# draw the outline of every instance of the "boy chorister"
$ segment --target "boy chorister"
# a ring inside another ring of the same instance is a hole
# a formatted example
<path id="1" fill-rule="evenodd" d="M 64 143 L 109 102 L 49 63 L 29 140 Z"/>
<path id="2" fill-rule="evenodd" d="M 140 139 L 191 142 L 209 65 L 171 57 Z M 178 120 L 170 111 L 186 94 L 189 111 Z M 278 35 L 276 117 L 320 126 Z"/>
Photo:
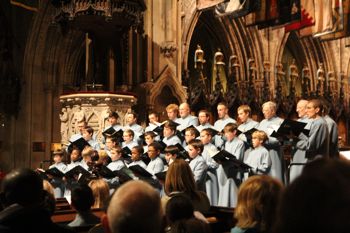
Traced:
<path id="1" fill-rule="evenodd" d="M 268 150 L 263 146 L 264 142 L 266 141 L 268 137 L 264 131 L 258 131 L 260 130 L 256 131 L 252 134 L 252 143 L 254 148 L 248 155 L 248 159 L 244 162 L 248 165 L 252 167 L 252 173 L 257 175 L 264 174 L 268 174 L 270 170 L 271 166 L 271 161 Z"/>
<path id="2" fill-rule="evenodd" d="M 205 161 L 201 155 L 203 151 L 203 147 L 204 147 L 201 141 L 197 139 L 191 139 L 193 140 L 189 141 L 188 148 L 188 153 L 190 158 L 192 159 L 189 164 L 192 171 L 193 172 L 195 181 L 197 185 L 197 188 L 202 191 L 205 191 L 205 181 L 207 169 L 208 168 Z"/>

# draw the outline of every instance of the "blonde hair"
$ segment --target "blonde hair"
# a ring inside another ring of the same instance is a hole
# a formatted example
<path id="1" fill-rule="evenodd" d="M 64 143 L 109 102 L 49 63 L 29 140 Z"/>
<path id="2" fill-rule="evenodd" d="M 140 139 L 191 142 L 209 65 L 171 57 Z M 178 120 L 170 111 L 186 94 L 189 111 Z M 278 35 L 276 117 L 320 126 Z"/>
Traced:
<path id="1" fill-rule="evenodd" d="M 272 101 L 267 101 L 269 102 L 265 102 L 262 106 L 263 109 L 265 106 L 269 108 L 271 110 L 275 112 L 276 112 L 277 108 L 277 107 L 276 103 Z"/>
<path id="2" fill-rule="evenodd" d="M 166 107 L 166 111 L 173 111 L 177 113 L 179 112 L 179 106 L 176 104 L 170 104 Z"/>
<path id="3" fill-rule="evenodd" d="M 267 134 L 263 131 L 258 130 L 252 133 L 252 138 L 255 138 L 253 137 L 260 139 L 258 140 L 262 140 L 264 143 L 268 138 Z"/>
<path id="4" fill-rule="evenodd" d="M 238 107 L 237 112 L 241 110 L 245 113 L 249 113 L 250 116 L 251 110 L 250 106 L 246 105 L 242 105 Z"/>
<path id="5" fill-rule="evenodd" d="M 88 146 L 84 148 L 82 152 L 82 157 L 86 157 L 88 156 L 92 157 L 95 153 L 95 150 L 91 147 Z"/>
<path id="6" fill-rule="evenodd" d="M 89 182 L 88 186 L 91 188 L 95 201 L 92 207 L 93 208 L 99 208 L 103 209 L 107 208 L 108 203 L 110 195 L 109 192 L 109 188 L 108 184 L 105 180 L 101 179 L 94 179 Z"/>
<path id="7" fill-rule="evenodd" d="M 281 183 L 277 180 L 269 176 L 263 175 L 249 177 L 240 187 L 238 193 L 238 197 L 237 206 L 235 209 L 234 216 L 237 220 L 236 226 L 243 228 L 257 228 L 259 232 L 268 232 L 271 228 L 272 224 L 275 220 L 277 208 L 278 204 L 280 200 L 283 187 Z"/>

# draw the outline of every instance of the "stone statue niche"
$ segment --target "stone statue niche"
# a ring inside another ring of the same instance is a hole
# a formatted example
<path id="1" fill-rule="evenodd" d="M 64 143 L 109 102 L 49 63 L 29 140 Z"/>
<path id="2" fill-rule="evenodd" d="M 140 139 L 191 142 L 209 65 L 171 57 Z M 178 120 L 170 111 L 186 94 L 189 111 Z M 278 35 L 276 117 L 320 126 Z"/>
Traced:
<path id="1" fill-rule="evenodd" d="M 87 93 L 81 94 L 64 95 L 59 98 L 62 105 L 62 109 L 59 116 L 61 123 L 60 134 L 61 132 L 61 142 L 63 145 L 67 145 L 71 136 L 74 134 L 80 133 L 76 124 L 81 121 L 86 121 L 88 125 L 94 129 L 94 136 L 101 144 L 103 137 L 102 132 L 109 126 L 108 119 L 109 112 L 116 111 L 120 117 L 118 122 L 123 126 L 125 121 L 124 119 L 127 112 L 136 102 L 136 97 L 129 95 L 97 93 L 92 92 L 91 94 Z"/>

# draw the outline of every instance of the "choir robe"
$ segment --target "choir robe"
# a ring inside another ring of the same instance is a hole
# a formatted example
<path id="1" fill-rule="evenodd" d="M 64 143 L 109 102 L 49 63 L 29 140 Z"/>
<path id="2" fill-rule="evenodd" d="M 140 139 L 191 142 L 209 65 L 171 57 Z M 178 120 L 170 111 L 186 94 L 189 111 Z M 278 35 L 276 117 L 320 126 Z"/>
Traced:
<path id="1" fill-rule="evenodd" d="M 233 119 L 229 117 L 222 119 L 218 119 L 214 124 L 214 128 L 219 132 L 221 132 L 228 123 L 235 123 L 237 122 Z M 218 135 L 216 135 L 214 141 L 215 139 L 215 145 L 217 148 L 221 148 L 223 147 L 225 142 L 222 136 Z"/>
<path id="2" fill-rule="evenodd" d="M 162 160 L 158 155 L 156 158 L 152 159 L 151 160 L 148 165 L 147 164 L 146 170 L 153 175 L 155 175 L 155 174 L 163 171 L 164 169 L 164 164 Z"/>
<path id="3" fill-rule="evenodd" d="M 67 200 L 70 204 L 71 202 L 71 190 L 78 184 L 77 181 L 71 180 L 72 179 L 67 179 L 66 186 L 65 184 L 64 196 Z M 73 161 L 67 165 L 66 172 L 67 172 L 79 165 L 82 166 L 82 164 L 80 160 L 74 162 Z"/>
<path id="4" fill-rule="evenodd" d="M 125 167 L 126 167 L 126 165 L 123 160 L 124 159 L 118 159 L 111 162 L 107 165 L 107 169 L 108 168 L 112 171 L 120 170 Z M 110 194 L 113 193 L 113 192 L 116 188 L 120 186 L 119 178 L 117 177 L 115 177 L 111 179 L 105 179 L 108 184 L 110 188 Z"/>
<path id="5" fill-rule="evenodd" d="M 196 129 L 200 132 L 204 129 L 210 128 L 214 128 L 214 126 L 209 123 L 207 123 L 203 125 L 201 124 L 196 127 Z"/>
<path id="6" fill-rule="evenodd" d="M 237 203 L 238 188 L 234 178 L 228 177 L 225 171 L 230 170 L 232 166 L 229 161 L 227 163 L 220 165 L 217 170 L 218 183 L 219 191 L 218 206 L 229 207 L 236 207 Z M 235 156 L 238 159 L 243 157 L 245 147 L 244 146 L 244 142 L 236 137 L 233 140 L 225 142 L 224 149 Z M 240 178 L 238 173 L 236 173 L 234 177 L 238 179 Z"/>
<path id="7" fill-rule="evenodd" d="M 269 119 L 265 119 L 259 123 L 257 129 L 263 131 L 268 135 L 268 139 L 265 143 L 265 147 L 268 149 L 272 163 L 270 171 L 270 175 L 278 179 L 283 182 L 284 180 L 283 168 L 284 166 L 282 163 L 283 159 L 283 155 L 280 142 L 274 137 L 270 137 L 269 135 L 275 130 L 277 130 L 283 121 L 283 119 L 276 116 Z"/>
<path id="8" fill-rule="evenodd" d="M 217 206 L 219 193 L 218 183 L 217 176 L 217 169 L 219 165 L 216 161 L 212 159 L 212 156 L 218 152 L 217 148 L 213 144 L 209 143 L 205 145 L 204 146 L 202 156 L 206 163 L 208 167 L 206 182 L 205 183 L 206 193 L 212 206 Z"/>
<path id="9" fill-rule="evenodd" d="M 259 123 L 255 121 L 250 118 L 248 118 L 246 122 L 243 123 L 238 126 L 238 130 L 242 132 L 238 137 L 240 139 L 243 141 L 244 141 L 246 150 L 245 151 L 243 159 L 243 161 L 246 161 L 247 157 L 248 157 L 249 153 L 252 149 L 251 145 L 249 144 L 246 136 L 244 133 L 252 129 L 257 127 L 259 124 Z"/>
<path id="10" fill-rule="evenodd" d="M 146 169 L 147 169 L 147 165 L 141 160 L 137 160 L 139 161 L 134 161 L 127 165 L 128 167 L 136 165 L 138 165 L 143 168 Z"/>
<path id="11" fill-rule="evenodd" d="M 132 148 L 139 145 L 138 143 L 134 141 L 131 141 L 127 143 L 126 142 L 122 142 L 122 148 L 127 147 L 131 150 L 132 150 Z"/>
<path id="12" fill-rule="evenodd" d="M 242 134 L 239 135 L 238 134 L 238 138 L 245 142 L 246 143 L 247 143 L 247 139 L 245 134 L 243 134 L 244 133 L 252 129 L 257 127 L 259 124 L 259 123 L 255 121 L 250 118 L 248 118 L 246 122 L 243 123 L 238 126 L 238 130 L 242 132 Z"/>
<path id="13" fill-rule="evenodd" d="M 203 191 L 205 191 L 205 185 L 206 175 L 208 167 L 204 159 L 201 155 L 198 155 L 190 161 L 189 165 L 193 173 L 194 177 L 198 190 Z"/>
<path id="14" fill-rule="evenodd" d="M 292 160 L 290 165 L 289 176 L 289 183 L 290 183 L 297 177 L 301 174 L 304 167 L 307 161 L 307 159 L 305 155 L 306 151 L 306 150 L 299 149 L 295 144 L 295 150 L 292 156 Z M 307 124 L 304 129 L 309 130 L 310 130 L 311 123 L 313 120 L 306 117 L 304 117 L 297 120 L 300 122 L 308 123 Z M 307 140 L 308 137 L 305 134 L 301 133 L 298 137 L 298 141 L 303 140 Z"/>
<path id="15" fill-rule="evenodd" d="M 177 130 L 181 131 L 192 125 L 195 127 L 196 126 L 198 126 L 198 118 L 194 116 L 190 115 L 189 115 L 184 118 L 178 118 L 176 123 L 181 124 L 177 126 Z"/>
<path id="16" fill-rule="evenodd" d="M 252 169 L 253 174 L 261 175 L 262 174 L 268 174 L 271 167 L 272 162 L 271 161 L 268 150 L 263 146 L 260 146 L 250 151 L 246 164 L 252 167 L 251 171 Z"/>
<path id="17" fill-rule="evenodd" d="M 134 137 L 133 141 L 138 142 L 136 143 L 141 144 L 141 141 L 140 136 L 144 134 L 144 130 L 143 130 L 142 126 L 141 126 L 137 124 L 132 124 L 134 125 L 127 125 L 125 126 L 123 131 L 128 130 L 126 129 L 131 129 L 134 133 Z"/>
<path id="18" fill-rule="evenodd" d="M 178 142 L 181 146 L 182 143 L 180 139 L 175 134 L 169 137 L 165 137 L 163 138 L 163 142 L 168 146 L 172 145 L 176 145 Z"/>
<path id="19" fill-rule="evenodd" d="M 62 182 L 62 178 L 57 177 L 53 177 L 50 182 L 54 189 L 54 194 L 55 198 L 62 198 L 64 194 L 64 192 L 65 186 L 63 180 Z M 54 168 L 56 168 L 62 172 L 65 173 L 65 172 L 67 168 L 66 164 L 62 163 L 64 162 L 58 162 L 60 163 L 55 163 L 50 166 L 49 169 Z"/>
<path id="20" fill-rule="evenodd" d="M 332 158 L 337 158 L 339 157 L 338 138 L 338 130 L 337 123 L 328 115 L 326 115 L 323 117 L 327 124 L 329 133 L 329 156 Z"/>
<path id="21" fill-rule="evenodd" d="M 294 157 L 296 157 L 295 162 L 301 162 L 305 163 L 311 161 L 316 158 L 323 157 L 329 157 L 329 136 L 328 127 L 326 121 L 322 117 L 318 117 L 320 118 L 315 119 L 310 122 L 310 129 L 309 136 L 307 136 L 302 133 L 298 136 L 300 140 L 296 143 L 297 152 L 294 154 L 293 161 L 294 163 Z M 294 170 L 291 174 L 290 181 L 294 180 L 301 172 L 298 175 Z"/>

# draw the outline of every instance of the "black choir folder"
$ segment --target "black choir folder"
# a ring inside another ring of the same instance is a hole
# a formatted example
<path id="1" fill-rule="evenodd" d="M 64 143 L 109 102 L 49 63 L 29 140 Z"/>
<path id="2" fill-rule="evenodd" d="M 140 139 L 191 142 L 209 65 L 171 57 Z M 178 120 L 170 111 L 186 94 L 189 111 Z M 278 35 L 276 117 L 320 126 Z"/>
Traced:
<path id="1" fill-rule="evenodd" d="M 296 121 L 288 119 L 285 119 L 280 126 L 277 131 L 273 131 L 271 135 L 270 136 L 278 138 L 277 137 L 287 138 L 287 139 L 299 136 L 300 133 L 304 133 L 307 137 L 309 133 L 309 130 L 306 130 L 305 127 L 307 124 L 308 123 Z"/>
<path id="2" fill-rule="evenodd" d="M 223 165 L 228 164 L 229 164 L 241 171 L 247 171 L 252 168 L 251 167 L 243 162 L 239 160 L 232 154 L 225 150 L 224 150 L 217 152 L 212 158 L 216 161 L 223 164 Z"/>
<path id="3" fill-rule="evenodd" d="M 74 148 L 78 148 L 81 152 L 86 146 L 90 146 L 90 144 L 82 137 L 70 143 L 68 147 L 68 152 L 71 153 Z"/>
<path id="4" fill-rule="evenodd" d="M 45 179 L 49 179 L 48 175 L 58 178 L 66 177 L 68 179 L 75 179 L 75 176 L 81 178 L 81 177 L 88 178 L 91 176 L 91 175 L 92 174 L 81 166 L 79 165 L 75 167 L 64 173 L 55 167 L 51 168 L 46 170 L 38 169 L 37 170 L 42 178 Z"/>
<path id="5" fill-rule="evenodd" d="M 131 165 L 133 166 L 129 166 L 129 168 L 135 175 L 136 176 L 142 178 L 152 178 L 150 177 L 154 176 L 145 169 L 138 165 Z"/>
<path id="6" fill-rule="evenodd" d="M 64 176 L 67 178 L 69 178 L 73 179 L 77 176 L 80 176 L 79 179 L 82 177 L 83 177 L 87 178 L 91 176 L 91 173 L 84 168 L 80 165 L 78 165 L 66 172 Z"/>
<path id="7" fill-rule="evenodd" d="M 118 176 L 120 183 L 124 183 L 128 181 L 133 180 L 133 175 L 131 174 L 132 172 L 127 168 L 121 168 L 123 169 L 113 171 L 111 170 L 106 166 L 102 166 L 99 172 L 100 175 L 105 178 L 110 179 Z"/>
<path id="8" fill-rule="evenodd" d="M 102 132 L 102 134 L 105 138 L 107 137 L 111 137 L 118 138 L 120 142 L 124 141 L 122 140 L 123 134 L 123 130 L 121 129 L 117 131 L 112 127 L 111 127 Z"/>

